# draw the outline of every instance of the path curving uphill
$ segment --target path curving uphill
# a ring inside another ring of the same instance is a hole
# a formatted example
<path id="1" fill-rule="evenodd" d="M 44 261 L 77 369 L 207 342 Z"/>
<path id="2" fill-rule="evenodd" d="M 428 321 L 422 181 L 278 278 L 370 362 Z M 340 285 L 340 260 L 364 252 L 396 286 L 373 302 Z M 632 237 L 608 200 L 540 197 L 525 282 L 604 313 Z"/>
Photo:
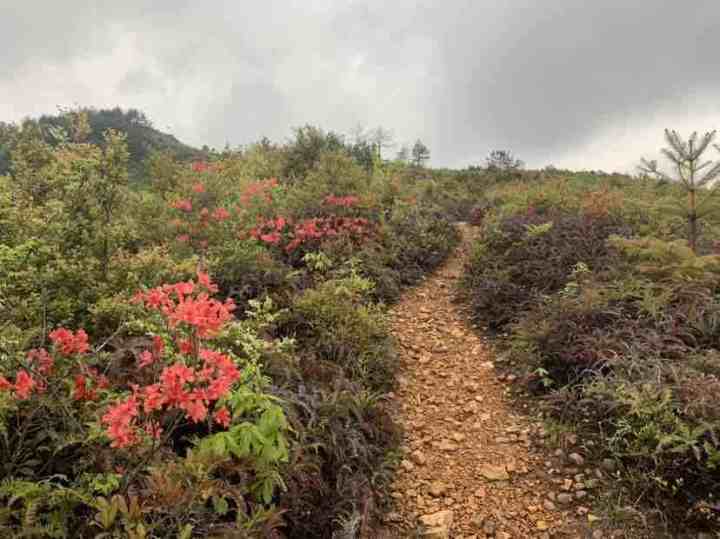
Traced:
<path id="1" fill-rule="evenodd" d="M 590 510 L 581 503 L 588 493 L 582 486 L 586 477 L 581 454 L 561 455 L 562 464 L 537 450 L 533 441 L 544 434 L 540 425 L 514 411 L 507 393 L 508 386 L 495 371 L 489 348 L 480 336 L 468 326 L 462 306 L 453 302 L 454 288 L 461 274 L 470 239 L 470 228 L 460 225 L 465 240 L 454 256 L 420 286 L 408 292 L 391 313 L 393 331 L 398 343 L 400 362 L 397 390 L 392 396 L 398 420 L 404 430 L 403 457 L 390 493 L 395 509 L 386 518 L 392 537 L 466 538 L 584 537 L 588 532 L 574 532 L 578 514 L 587 519 Z"/>

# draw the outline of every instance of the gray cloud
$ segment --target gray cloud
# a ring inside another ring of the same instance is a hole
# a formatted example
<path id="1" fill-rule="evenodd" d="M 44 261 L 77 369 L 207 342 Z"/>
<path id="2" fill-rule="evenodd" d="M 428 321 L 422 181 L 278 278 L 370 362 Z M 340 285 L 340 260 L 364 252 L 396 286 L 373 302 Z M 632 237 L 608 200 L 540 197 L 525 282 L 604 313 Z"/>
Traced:
<path id="1" fill-rule="evenodd" d="M 242 144 L 264 135 L 282 140 L 293 126 L 309 122 L 345 132 L 358 123 L 392 127 L 400 142 L 420 137 L 431 147 L 434 163 L 460 166 L 479 161 L 492 148 L 510 148 L 533 165 L 554 164 L 590 168 L 623 169 L 643 154 L 653 155 L 661 142 L 662 126 L 704 129 L 720 124 L 720 105 L 716 103 L 720 82 L 716 56 L 719 45 L 720 2 L 706 0 L 688 4 L 642 0 L 607 0 L 599 4 L 566 0 L 448 1 L 318 1 L 210 2 L 129 0 L 118 2 L 28 0 L 0 7 L 0 48 L 3 52 L 0 76 L 0 119 L 18 120 L 25 115 L 53 111 L 56 105 L 78 104 L 135 106 L 144 109 L 159 127 L 169 127 L 181 138 L 195 144 Z"/>

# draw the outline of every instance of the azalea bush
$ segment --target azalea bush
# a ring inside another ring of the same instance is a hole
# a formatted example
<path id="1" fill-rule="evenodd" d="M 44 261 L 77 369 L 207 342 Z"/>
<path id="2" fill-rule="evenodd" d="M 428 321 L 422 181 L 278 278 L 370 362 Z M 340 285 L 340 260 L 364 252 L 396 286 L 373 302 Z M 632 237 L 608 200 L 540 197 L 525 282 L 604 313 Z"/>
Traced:
<path id="1" fill-rule="evenodd" d="M 147 338 L 148 348 L 138 352 L 131 365 L 120 355 L 115 363 L 99 350 L 91 350 L 87 333 L 60 328 L 49 333 L 52 349 L 36 348 L 16 360 L 0 378 L 2 449 L 5 494 L 20 506 L 27 502 L 22 511 L 8 513 L 0 524 L 10 529 L 26 527 L 23 515 L 34 507 L 46 507 L 48 518 L 39 518 L 36 524 L 62 534 L 76 524 L 64 506 L 53 506 L 60 490 L 72 497 L 77 511 L 91 511 L 104 503 L 85 484 L 89 476 L 117 474 L 103 494 L 117 493 L 116 503 L 169 459 L 193 459 L 206 462 L 207 471 L 235 460 L 242 463 L 246 476 L 255 478 L 235 489 L 234 524 L 227 520 L 230 509 L 214 514 L 216 526 L 243 526 L 252 520 L 249 502 L 257 499 L 258 509 L 272 501 L 274 490 L 280 483 L 278 468 L 288 457 L 286 423 L 280 403 L 262 392 L 264 383 L 255 361 L 209 347 L 210 342 L 231 330 L 233 301 L 220 302 L 209 296 L 218 290 L 205 273 L 198 273 L 198 279 L 155 288 L 139 293 L 135 300 L 153 314 L 147 322 L 159 332 Z M 16 491 L 31 480 L 52 487 L 40 500 L 26 500 Z M 152 513 L 132 525 L 134 530 L 160 531 Z M 112 520 L 89 524 L 110 530 L 121 523 Z M 146 487 L 136 503 L 154 495 Z M 56 476 L 65 478 L 56 484 Z"/>

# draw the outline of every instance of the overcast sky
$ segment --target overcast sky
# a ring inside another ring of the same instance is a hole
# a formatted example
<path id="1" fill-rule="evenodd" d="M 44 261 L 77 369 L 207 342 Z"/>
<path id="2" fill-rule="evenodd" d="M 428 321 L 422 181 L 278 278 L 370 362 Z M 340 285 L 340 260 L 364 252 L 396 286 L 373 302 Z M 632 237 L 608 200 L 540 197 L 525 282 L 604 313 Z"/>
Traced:
<path id="1" fill-rule="evenodd" d="M 592 2 L 573 0 L 441 0 L 430 1 L 268 0 L 142 0 L 0 0 L 0 120 L 11 121 L 73 105 L 136 107 L 146 112 L 156 126 L 193 145 L 239 145 L 265 136 L 284 141 L 292 127 L 308 123 L 347 133 L 357 124 L 392 128 L 399 143 L 422 139 L 431 149 L 433 165 L 462 166 L 481 162 L 491 149 L 509 149 L 530 165 L 629 171 L 641 156 L 658 157 L 665 126 L 684 131 L 720 128 L 720 0 L 607 0 Z"/>

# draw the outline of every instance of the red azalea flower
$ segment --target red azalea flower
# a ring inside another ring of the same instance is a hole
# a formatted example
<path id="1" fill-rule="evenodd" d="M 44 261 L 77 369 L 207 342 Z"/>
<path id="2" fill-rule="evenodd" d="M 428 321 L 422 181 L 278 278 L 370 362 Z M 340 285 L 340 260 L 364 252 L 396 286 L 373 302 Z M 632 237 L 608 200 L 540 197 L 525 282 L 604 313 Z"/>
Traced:
<path id="1" fill-rule="evenodd" d="M 67 357 L 77 354 L 85 353 L 89 348 L 88 341 L 88 337 L 85 331 L 81 329 L 74 334 L 70 330 L 63 328 L 59 328 L 51 332 L 49 336 L 61 354 Z"/>
<path id="2" fill-rule="evenodd" d="M 230 217 L 230 213 L 224 208 L 220 207 L 216 208 L 212 214 L 212 218 L 216 221 L 220 222 L 226 220 Z"/>
<path id="3" fill-rule="evenodd" d="M 45 349 L 41 348 L 39 349 L 33 349 L 27 352 L 27 359 L 31 362 L 38 364 L 38 371 L 45 376 L 51 374 L 54 364 L 54 360 Z"/>
<path id="4" fill-rule="evenodd" d="M 230 425 L 231 419 L 230 413 L 226 407 L 222 407 L 214 413 L 213 418 L 215 421 L 226 428 Z"/>
<path id="5" fill-rule="evenodd" d="M 138 365 L 140 369 L 150 365 L 154 362 L 154 358 L 153 354 L 149 351 L 145 350 L 139 354 L 139 361 Z"/>
<path id="6" fill-rule="evenodd" d="M 101 420 L 102 422 L 108 426 L 107 432 L 112 442 L 111 446 L 120 448 L 131 446 L 137 442 L 137 436 L 135 430 L 135 422 L 138 412 L 138 403 L 135 396 L 132 396 L 109 408 Z"/>
<path id="7" fill-rule="evenodd" d="M 22 400 L 29 398 L 32 391 L 36 386 L 36 382 L 28 372 L 24 370 L 21 370 L 17 373 L 14 387 L 16 396 Z"/>

